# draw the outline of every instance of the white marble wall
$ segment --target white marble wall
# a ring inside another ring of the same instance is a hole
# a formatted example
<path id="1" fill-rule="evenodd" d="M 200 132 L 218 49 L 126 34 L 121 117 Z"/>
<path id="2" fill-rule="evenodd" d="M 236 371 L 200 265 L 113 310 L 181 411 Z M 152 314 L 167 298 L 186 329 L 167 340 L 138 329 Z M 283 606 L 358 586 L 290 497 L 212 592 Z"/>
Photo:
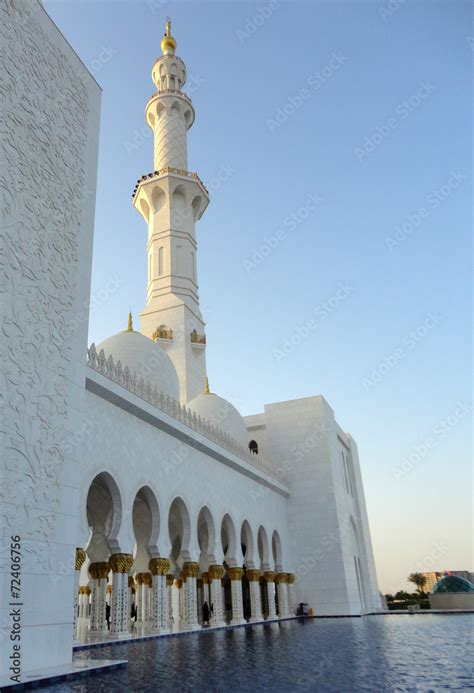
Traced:
<path id="1" fill-rule="evenodd" d="M 9 676 L 10 634 L 10 535 L 20 535 L 21 551 L 21 672 L 70 661 L 72 641 L 74 564 L 79 484 L 77 453 L 70 435 L 81 431 L 84 365 L 88 316 L 99 119 L 100 89 L 37 0 L 11 0 L 0 4 L 0 34 L 3 50 L 1 86 L 3 124 L 0 145 L 1 174 L 0 189 L 4 246 L 0 270 L 2 285 L 2 336 L 1 389 L 3 394 L 2 447 L 0 458 L 0 676 Z"/>
<path id="2" fill-rule="evenodd" d="M 365 503 L 356 446 L 350 437 L 343 433 L 335 421 L 334 413 L 324 398 L 319 396 L 269 405 L 265 407 L 264 436 L 261 429 L 262 417 L 247 417 L 248 426 L 259 426 L 256 432 L 266 444 L 266 453 L 274 466 L 281 469 L 291 492 L 288 501 L 288 531 L 291 538 L 292 562 L 289 570 L 295 574 L 294 594 L 296 602 L 305 601 L 320 615 L 354 615 L 379 608 L 380 604 Z M 354 496 L 347 493 L 340 455 L 341 447 L 348 450 L 354 473 Z M 366 606 L 361 602 L 354 565 L 354 523 L 357 528 L 359 539 L 359 555 L 362 571 Z"/>

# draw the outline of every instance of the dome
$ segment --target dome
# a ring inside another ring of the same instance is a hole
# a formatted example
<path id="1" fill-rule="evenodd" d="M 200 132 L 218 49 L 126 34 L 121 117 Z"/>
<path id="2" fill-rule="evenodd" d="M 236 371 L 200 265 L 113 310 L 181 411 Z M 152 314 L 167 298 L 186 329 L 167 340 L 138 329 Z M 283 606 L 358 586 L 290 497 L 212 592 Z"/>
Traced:
<path id="1" fill-rule="evenodd" d="M 458 592 L 467 593 L 474 592 L 474 585 L 467 580 L 459 576 L 453 575 L 448 575 L 437 582 L 433 589 L 433 593 L 460 593 Z"/>
<path id="2" fill-rule="evenodd" d="M 206 387 L 206 391 L 201 393 L 187 404 L 186 407 L 197 415 L 211 423 L 229 435 L 239 443 L 246 447 L 248 446 L 249 437 L 244 420 L 236 408 L 229 402 L 213 393 L 208 392 Z"/>
<path id="3" fill-rule="evenodd" d="M 141 377 L 162 392 L 179 401 L 180 397 L 180 389 L 178 377 L 174 366 L 170 358 L 163 348 L 151 339 L 135 331 L 127 330 L 114 335 L 97 345 L 96 349 L 98 353 L 103 349 L 106 357 L 112 356 L 115 364 L 120 360 L 123 370 L 127 366 L 131 374 L 135 373 L 137 377 Z"/>

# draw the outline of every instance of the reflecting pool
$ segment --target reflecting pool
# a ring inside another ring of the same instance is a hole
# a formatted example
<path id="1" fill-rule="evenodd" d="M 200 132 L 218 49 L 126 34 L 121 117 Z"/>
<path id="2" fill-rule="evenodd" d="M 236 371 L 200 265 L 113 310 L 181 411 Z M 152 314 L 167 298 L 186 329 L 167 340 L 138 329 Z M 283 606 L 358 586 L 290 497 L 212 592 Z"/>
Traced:
<path id="1" fill-rule="evenodd" d="M 301 690 L 324 691 L 417 691 L 466 690 L 474 688 L 474 679 L 472 674 L 474 614 L 434 614 L 430 615 L 406 615 L 372 616 L 361 618 L 315 619 L 272 623 L 99 648 L 77 652 L 76 658 L 129 659 L 128 667 L 119 670 L 48 687 L 52 691 L 225 691 L 294 691 Z"/>

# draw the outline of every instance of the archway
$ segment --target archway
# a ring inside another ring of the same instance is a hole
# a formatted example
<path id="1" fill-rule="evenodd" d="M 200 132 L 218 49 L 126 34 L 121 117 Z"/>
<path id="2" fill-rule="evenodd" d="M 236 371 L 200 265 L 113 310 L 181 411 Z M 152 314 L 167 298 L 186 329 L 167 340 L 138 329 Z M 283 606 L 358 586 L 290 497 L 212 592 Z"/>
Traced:
<path id="1" fill-rule="evenodd" d="M 189 559 L 190 527 L 190 517 L 189 512 L 182 498 L 178 497 L 171 504 L 168 516 L 168 526 L 171 548 L 170 559 L 172 563 L 172 567 L 176 575 L 179 576 L 179 570 L 183 563 Z"/>
<path id="2" fill-rule="evenodd" d="M 283 570 L 282 551 L 280 538 L 278 533 L 275 529 L 272 536 L 272 551 L 275 569 L 276 572 L 279 572 Z"/>

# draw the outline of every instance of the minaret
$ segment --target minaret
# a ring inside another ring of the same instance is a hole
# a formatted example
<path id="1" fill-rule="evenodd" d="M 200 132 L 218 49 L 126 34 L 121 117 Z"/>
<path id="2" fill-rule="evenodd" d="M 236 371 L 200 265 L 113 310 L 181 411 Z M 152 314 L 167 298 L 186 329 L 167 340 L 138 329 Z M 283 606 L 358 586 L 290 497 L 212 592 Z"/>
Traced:
<path id="1" fill-rule="evenodd" d="M 161 42 L 162 56 L 157 59 L 152 68 L 152 79 L 158 90 L 146 103 L 145 118 L 154 135 L 154 171 L 142 177 L 138 182 L 133 195 L 133 204 L 148 224 L 148 278 L 146 306 L 140 315 L 140 332 L 156 340 L 166 349 L 174 364 L 179 377 L 182 403 L 188 402 L 201 392 L 206 375 L 204 322 L 199 309 L 197 274 L 195 223 L 203 214 L 209 202 L 209 195 L 197 174 L 188 172 L 187 157 L 187 131 L 194 122 L 195 112 L 190 99 L 182 90 L 186 80 L 186 69 L 182 60 L 175 55 L 177 43 L 171 35 L 171 22 L 168 17 L 165 36 Z"/>

